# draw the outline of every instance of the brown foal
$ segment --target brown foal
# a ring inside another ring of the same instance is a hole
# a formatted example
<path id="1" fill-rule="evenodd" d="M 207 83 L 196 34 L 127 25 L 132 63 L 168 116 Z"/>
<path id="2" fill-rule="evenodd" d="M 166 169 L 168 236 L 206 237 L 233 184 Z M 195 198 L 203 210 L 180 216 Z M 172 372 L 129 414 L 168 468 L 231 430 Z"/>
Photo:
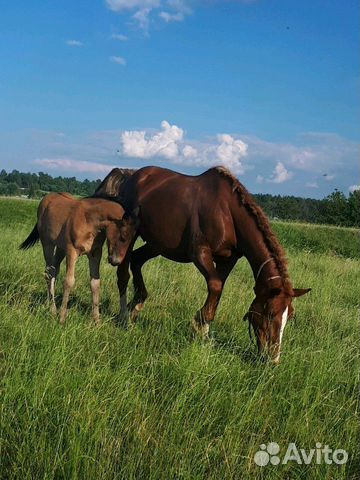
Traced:
<path id="1" fill-rule="evenodd" d="M 99 307 L 100 285 L 100 278 L 99 269 L 104 241 L 107 240 L 108 250 L 108 260 L 111 265 L 116 266 L 120 265 L 135 234 L 137 226 L 136 221 L 132 215 L 125 214 L 124 208 L 117 202 L 104 199 L 87 198 L 77 199 L 66 193 L 52 193 L 45 196 L 40 203 L 38 209 L 38 220 L 28 238 L 20 245 L 20 249 L 26 249 L 31 247 L 40 239 L 46 264 L 45 275 L 48 291 L 48 297 L 51 302 L 51 311 L 56 315 L 55 290 L 55 283 L 62 260 L 66 257 L 66 271 L 62 304 L 60 311 L 60 323 L 64 323 L 66 318 L 69 295 L 75 283 L 75 265 L 78 257 L 85 254 L 89 259 L 90 280 L 92 295 L 92 312 L 95 323 L 99 323 L 100 319 Z"/>

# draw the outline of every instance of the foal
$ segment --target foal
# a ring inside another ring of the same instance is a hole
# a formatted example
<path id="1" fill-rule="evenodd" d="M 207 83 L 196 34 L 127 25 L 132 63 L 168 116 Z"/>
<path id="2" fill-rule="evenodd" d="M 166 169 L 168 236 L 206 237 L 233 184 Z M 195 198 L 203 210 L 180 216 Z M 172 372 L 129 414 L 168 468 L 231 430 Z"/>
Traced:
<path id="1" fill-rule="evenodd" d="M 108 260 L 111 265 L 118 266 L 123 260 L 130 245 L 134 239 L 137 227 L 135 216 L 126 214 L 122 206 L 118 202 L 97 198 L 76 199 L 67 193 L 50 193 L 43 198 L 38 207 L 37 222 L 27 239 L 20 245 L 20 249 L 27 249 L 31 247 L 40 239 L 46 264 L 45 275 L 48 291 L 48 297 L 51 301 L 51 311 L 56 315 L 55 292 L 55 283 L 62 260 L 66 257 L 66 272 L 62 304 L 60 311 L 60 323 L 64 324 L 67 313 L 67 306 L 70 292 L 75 283 L 75 264 L 79 256 L 86 254 L 89 260 L 90 280 L 92 295 L 92 310 L 94 321 L 98 324 L 100 320 L 99 309 L 100 282 L 99 269 L 104 241 L 107 239 L 108 251 Z"/>

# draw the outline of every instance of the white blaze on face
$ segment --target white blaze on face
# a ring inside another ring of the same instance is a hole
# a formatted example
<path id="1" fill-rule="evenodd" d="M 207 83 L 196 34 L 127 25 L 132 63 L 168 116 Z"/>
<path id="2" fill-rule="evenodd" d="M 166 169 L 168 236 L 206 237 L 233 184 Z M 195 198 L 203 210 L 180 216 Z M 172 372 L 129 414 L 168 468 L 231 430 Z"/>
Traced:
<path id="1" fill-rule="evenodd" d="M 281 347 L 283 333 L 287 322 L 288 316 L 288 308 L 287 306 L 282 315 L 281 327 L 280 329 L 279 344 Z"/>
<path id="2" fill-rule="evenodd" d="M 276 356 L 273 361 L 277 364 L 278 362 L 279 364 L 281 350 L 281 346 L 284 329 L 286 325 L 288 317 L 288 308 L 287 306 L 282 315 L 282 317 L 280 331 L 279 337 L 278 352 Z"/>

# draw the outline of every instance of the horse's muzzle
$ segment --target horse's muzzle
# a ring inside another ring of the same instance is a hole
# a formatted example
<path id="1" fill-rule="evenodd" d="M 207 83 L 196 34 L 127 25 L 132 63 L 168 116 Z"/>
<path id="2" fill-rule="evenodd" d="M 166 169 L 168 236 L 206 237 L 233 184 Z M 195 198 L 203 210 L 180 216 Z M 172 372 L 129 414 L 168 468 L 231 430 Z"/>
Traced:
<path id="1" fill-rule="evenodd" d="M 108 262 L 113 266 L 119 266 L 121 264 L 121 260 L 122 260 L 119 256 L 109 255 L 108 258 Z"/>

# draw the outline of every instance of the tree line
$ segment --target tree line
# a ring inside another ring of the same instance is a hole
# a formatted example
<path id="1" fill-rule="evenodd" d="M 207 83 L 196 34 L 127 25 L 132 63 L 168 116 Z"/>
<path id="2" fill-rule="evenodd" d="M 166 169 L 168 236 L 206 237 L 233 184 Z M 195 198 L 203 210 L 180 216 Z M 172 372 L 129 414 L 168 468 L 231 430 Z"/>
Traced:
<path id="1" fill-rule="evenodd" d="M 336 190 L 328 196 L 320 200 L 316 199 L 291 196 L 285 196 L 265 194 L 255 194 L 254 197 L 270 218 L 277 219 L 336 225 L 341 226 L 360 227 L 360 191 L 356 190 L 347 196 L 340 190 Z M 73 177 L 54 177 L 43 172 L 35 173 L 23 173 L 16 170 L 8 173 L 3 169 L 0 173 L 0 195 L 11 196 L 22 196 L 30 198 L 40 198 L 48 192 L 68 192 L 74 195 L 85 196 L 91 195 L 100 183 L 100 179 L 90 181 L 86 179 L 81 181 Z"/>

